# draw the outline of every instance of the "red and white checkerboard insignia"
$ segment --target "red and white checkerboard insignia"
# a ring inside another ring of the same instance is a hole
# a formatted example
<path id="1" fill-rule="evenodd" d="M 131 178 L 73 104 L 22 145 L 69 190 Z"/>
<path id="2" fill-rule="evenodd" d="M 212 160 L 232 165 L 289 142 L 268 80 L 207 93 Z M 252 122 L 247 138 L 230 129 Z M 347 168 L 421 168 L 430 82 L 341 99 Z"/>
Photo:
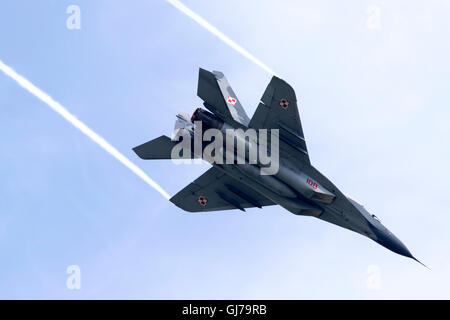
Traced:
<path id="1" fill-rule="evenodd" d="M 281 99 L 279 103 L 280 107 L 284 108 L 282 109 L 287 109 L 289 107 L 290 103 L 289 101 L 285 99 Z"/>
<path id="2" fill-rule="evenodd" d="M 203 206 L 207 206 L 206 205 L 208 201 L 208 199 L 206 197 L 200 196 L 197 200 L 198 203 Z"/>
<path id="3" fill-rule="evenodd" d="M 228 96 L 227 101 L 229 103 L 233 105 L 234 106 L 235 106 L 237 101 L 236 100 L 236 99 L 230 96 Z"/>

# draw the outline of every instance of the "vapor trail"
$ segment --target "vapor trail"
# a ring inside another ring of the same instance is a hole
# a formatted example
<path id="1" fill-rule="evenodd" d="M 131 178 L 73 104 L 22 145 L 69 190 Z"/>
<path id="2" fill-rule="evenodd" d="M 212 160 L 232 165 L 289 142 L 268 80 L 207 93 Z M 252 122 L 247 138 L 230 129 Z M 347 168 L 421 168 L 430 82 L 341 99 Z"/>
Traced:
<path id="1" fill-rule="evenodd" d="M 273 71 L 261 61 L 251 54 L 246 50 L 235 42 L 229 38 L 208 22 L 196 13 L 191 10 L 178 0 L 165 0 L 173 6 L 188 16 L 209 31 L 232 48 L 257 65 L 272 75 L 276 75 L 274 71 Z"/>
<path id="2" fill-rule="evenodd" d="M 78 119 L 59 103 L 57 102 L 47 94 L 38 88 L 25 78 L 17 73 L 10 67 L 6 65 L 0 60 L 0 70 L 15 81 L 21 86 L 43 102 L 87 136 L 119 161 L 133 172 L 167 199 L 170 199 L 169 194 L 164 190 L 154 181 L 149 177 L 138 167 L 122 154 L 118 150 Z"/>

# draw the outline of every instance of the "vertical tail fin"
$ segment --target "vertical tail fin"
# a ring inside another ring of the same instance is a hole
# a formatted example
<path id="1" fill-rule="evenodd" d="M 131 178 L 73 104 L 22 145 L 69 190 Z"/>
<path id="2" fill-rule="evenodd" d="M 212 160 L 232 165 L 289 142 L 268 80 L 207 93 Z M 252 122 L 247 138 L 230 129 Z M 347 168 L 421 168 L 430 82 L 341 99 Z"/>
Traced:
<path id="1" fill-rule="evenodd" d="M 199 76 L 197 94 L 204 102 L 205 107 L 215 114 L 225 120 L 230 119 L 247 126 L 250 120 L 245 111 L 223 73 L 216 71 L 210 72 L 200 68 L 199 72 Z"/>

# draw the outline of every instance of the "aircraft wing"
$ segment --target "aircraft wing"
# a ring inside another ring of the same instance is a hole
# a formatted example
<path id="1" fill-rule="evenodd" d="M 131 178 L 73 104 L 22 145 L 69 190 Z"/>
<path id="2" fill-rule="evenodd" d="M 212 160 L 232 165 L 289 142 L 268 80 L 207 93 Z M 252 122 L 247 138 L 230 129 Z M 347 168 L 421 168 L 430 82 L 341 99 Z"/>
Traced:
<path id="1" fill-rule="evenodd" d="M 257 207 L 261 208 L 263 206 L 273 205 L 276 204 L 255 191 L 243 186 L 243 184 L 222 172 L 219 168 L 212 167 L 193 182 L 183 189 L 169 200 L 182 209 L 191 212 L 203 212 L 224 210 L 237 209 L 245 211 L 245 208 Z"/>
<path id="2" fill-rule="evenodd" d="M 204 102 L 206 108 L 224 120 L 233 120 L 245 126 L 247 126 L 250 120 L 224 75 L 220 72 L 216 71 L 210 72 L 201 68 L 200 67 L 198 83 L 197 94 Z"/>
<path id="3" fill-rule="evenodd" d="M 248 126 L 255 129 L 279 129 L 279 137 L 287 147 L 288 152 L 293 156 L 301 159 L 308 164 L 310 164 L 307 148 L 300 119 L 295 92 L 291 86 L 283 80 L 275 76 L 273 76 L 263 95 L 256 111 Z"/>

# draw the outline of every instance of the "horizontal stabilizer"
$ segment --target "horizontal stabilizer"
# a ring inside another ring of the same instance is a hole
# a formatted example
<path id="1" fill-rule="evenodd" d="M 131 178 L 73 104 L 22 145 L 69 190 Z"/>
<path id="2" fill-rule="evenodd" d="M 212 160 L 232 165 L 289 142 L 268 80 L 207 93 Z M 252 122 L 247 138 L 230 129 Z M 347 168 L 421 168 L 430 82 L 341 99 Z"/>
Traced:
<path id="1" fill-rule="evenodd" d="M 177 141 L 173 141 L 168 137 L 163 135 L 155 139 L 147 142 L 132 149 L 140 158 L 147 160 L 150 159 L 171 159 L 171 155 L 172 149 L 178 142 Z"/>

